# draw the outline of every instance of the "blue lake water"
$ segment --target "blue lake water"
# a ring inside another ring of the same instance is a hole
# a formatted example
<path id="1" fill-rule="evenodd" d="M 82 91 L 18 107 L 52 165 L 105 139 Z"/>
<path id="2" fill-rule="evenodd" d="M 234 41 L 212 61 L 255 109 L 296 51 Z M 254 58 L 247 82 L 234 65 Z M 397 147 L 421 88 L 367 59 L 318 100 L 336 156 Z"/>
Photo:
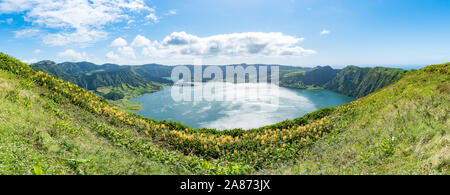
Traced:
<path id="1" fill-rule="evenodd" d="M 175 86 L 165 87 L 162 91 L 150 94 L 146 94 L 140 97 L 131 100 L 143 104 L 143 109 L 135 113 L 146 117 L 161 120 L 176 121 L 194 128 L 213 128 L 221 130 L 237 128 L 248 129 L 260 127 L 280 122 L 284 120 L 297 118 L 321 108 L 330 106 L 335 107 L 353 101 L 353 98 L 327 90 L 302 90 L 290 89 L 264 83 L 248 83 L 236 84 L 209 83 L 205 84 L 194 84 L 194 86 Z"/>

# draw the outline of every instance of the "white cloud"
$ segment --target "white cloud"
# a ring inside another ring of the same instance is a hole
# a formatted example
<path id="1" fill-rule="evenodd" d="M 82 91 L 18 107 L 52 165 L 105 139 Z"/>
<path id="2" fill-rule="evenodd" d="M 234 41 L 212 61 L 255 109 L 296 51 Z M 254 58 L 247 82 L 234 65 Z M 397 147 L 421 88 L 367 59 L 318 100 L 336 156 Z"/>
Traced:
<path id="1" fill-rule="evenodd" d="M 8 18 L 6 21 L 7 24 L 10 24 L 14 21 L 13 18 Z"/>
<path id="2" fill-rule="evenodd" d="M 323 35 L 330 34 L 330 31 L 329 30 L 325 30 L 325 29 L 321 31 L 320 34 Z"/>
<path id="3" fill-rule="evenodd" d="M 116 39 L 111 43 L 112 48 L 113 47 L 122 47 L 127 45 L 128 44 L 127 41 L 120 37 Z"/>
<path id="4" fill-rule="evenodd" d="M 33 53 L 38 54 L 42 52 L 40 49 L 37 49 L 33 51 Z"/>
<path id="5" fill-rule="evenodd" d="M 170 34 L 171 35 L 165 37 L 162 42 L 163 45 L 185 45 L 198 43 L 200 38 L 196 36 L 189 34 L 188 34 L 185 32 L 174 32 Z"/>
<path id="6" fill-rule="evenodd" d="M 43 43 L 47 45 L 54 46 L 63 46 L 68 45 L 74 43 L 79 45 L 80 46 L 86 46 L 86 45 L 106 38 L 107 37 L 107 33 L 105 31 L 92 29 L 80 28 L 73 32 L 65 32 L 52 34 L 48 34 L 43 37 Z"/>
<path id="7" fill-rule="evenodd" d="M 108 33 L 103 29 L 106 25 L 123 21 L 124 20 L 130 20 L 132 13 L 153 12 L 152 8 L 148 7 L 144 0 L 54 0 L 4 0 L 0 2 L 0 13 L 25 13 L 24 19 L 38 26 L 57 30 L 61 31 L 43 36 L 43 40 L 45 44 L 57 46 L 72 44 L 88 44 L 102 39 L 106 37 Z"/>
<path id="8" fill-rule="evenodd" d="M 40 34 L 41 30 L 37 29 L 25 29 L 23 30 L 15 31 L 14 34 L 16 38 L 30 38 L 38 36 Z"/>
<path id="9" fill-rule="evenodd" d="M 304 49 L 297 45 L 305 39 L 277 33 L 250 32 L 244 33 L 223 34 L 206 37 L 200 37 L 182 32 L 175 32 L 164 38 L 162 42 L 154 48 L 147 49 L 147 51 L 157 51 L 156 55 L 166 54 L 173 55 L 184 55 L 208 57 L 217 56 L 227 56 L 231 57 L 236 56 L 273 56 L 300 56 L 317 53 L 315 51 Z"/>
<path id="10" fill-rule="evenodd" d="M 128 42 L 124 39 L 120 37 L 116 39 L 111 43 L 111 46 L 117 48 L 117 53 L 112 51 L 108 53 L 107 53 L 106 57 L 111 60 L 116 61 L 123 58 L 126 59 L 136 59 L 136 56 L 133 47 L 127 46 L 128 44 Z M 136 41 L 139 37 L 138 35 L 131 45 L 136 45 Z"/>
<path id="11" fill-rule="evenodd" d="M 151 47 L 151 45 L 152 45 L 150 40 L 145 37 L 141 35 L 137 35 L 134 40 L 131 44 L 132 47 Z"/>
<path id="12" fill-rule="evenodd" d="M 129 64 L 133 62 L 137 64 L 142 63 L 147 63 L 150 59 L 154 60 L 157 59 L 171 63 L 181 63 L 190 62 L 194 59 L 199 58 L 220 60 L 230 62 L 230 60 L 243 62 L 243 60 L 247 59 L 261 63 L 260 61 L 267 60 L 271 62 L 278 61 L 281 59 L 295 59 L 316 53 L 316 51 L 302 48 L 299 44 L 305 39 L 275 32 L 271 33 L 253 32 L 226 34 L 222 34 L 205 37 L 200 37 L 184 32 L 174 32 L 167 36 L 162 41 L 151 40 L 144 36 L 140 35 L 136 36 L 129 46 L 124 46 L 118 47 L 116 51 L 107 54 L 107 58 L 115 61 Z M 135 54 L 135 50 L 141 51 Z"/>
<path id="13" fill-rule="evenodd" d="M 123 56 L 127 58 L 136 59 L 136 56 L 133 48 L 131 47 L 119 47 L 118 50 L 119 53 Z"/>
<path id="14" fill-rule="evenodd" d="M 136 59 L 136 55 L 133 47 L 143 47 L 148 45 L 147 42 L 149 40 L 142 36 L 138 35 L 131 44 L 131 46 L 127 46 L 128 42 L 124 39 L 120 37 L 114 40 L 111 44 L 111 46 L 116 48 L 116 51 L 111 51 L 106 54 L 107 59 L 114 61 L 112 62 L 117 62 L 121 60 L 134 59 Z"/>
<path id="15" fill-rule="evenodd" d="M 38 62 L 38 60 L 33 58 L 34 59 L 24 60 L 20 60 L 23 62 L 28 64 L 32 64 Z"/>
<path id="16" fill-rule="evenodd" d="M 79 61 L 89 61 L 89 58 L 88 58 L 86 53 L 84 52 L 81 53 L 73 50 L 72 49 L 68 49 L 63 52 L 59 52 L 58 55 L 59 57 L 64 58 L 68 60 Z"/>
<path id="17" fill-rule="evenodd" d="M 153 13 L 150 14 L 145 17 L 155 23 L 158 23 L 159 22 L 159 18 Z"/>
<path id="18" fill-rule="evenodd" d="M 113 61 L 114 62 L 118 62 L 120 60 L 120 56 L 116 54 L 114 53 L 116 52 L 110 51 L 112 52 L 108 52 L 106 55 L 106 56 L 108 59 Z"/>
<path id="19" fill-rule="evenodd" d="M 173 15 L 177 14 L 177 10 L 175 9 L 171 9 L 173 10 L 169 10 L 165 15 Z"/>

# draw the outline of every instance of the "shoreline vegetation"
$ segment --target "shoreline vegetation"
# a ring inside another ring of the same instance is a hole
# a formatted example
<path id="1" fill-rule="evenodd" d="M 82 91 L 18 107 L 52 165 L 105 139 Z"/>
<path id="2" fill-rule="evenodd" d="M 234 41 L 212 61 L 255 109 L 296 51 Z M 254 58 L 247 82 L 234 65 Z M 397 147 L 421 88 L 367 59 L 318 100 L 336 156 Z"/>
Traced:
<path id="1" fill-rule="evenodd" d="M 117 92 L 120 94 L 125 94 L 127 95 L 123 95 L 116 99 L 115 98 L 111 99 L 105 97 L 109 103 L 115 106 L 124 111 L 134 113 L 142 109 L 142 104 L 135 102 L 131 101 L 132 98 L 136 98 L 146 94 L 149 94 L 157 92 L 162 91 L 165 86 L 170 86 L 167 84 L 154 84 L 156 85 L 151 85 L 140 87 L 114 87 L 116 88 L 110 87 L 112 88 L 105 87 L 97 90 L 93 92 L 103 97 L 106 95 L 111 94 L 111 91 Z M 106 93 L 101 91 L 105 91 L 107 88 Z"/>
<path id="2" fill-rule="evenodd" d="M 104 99 L 76 85 L 43 72 L 36 72 L 30 66 L 0 52 L 0 107 L 2 111 L 0 117 L 0 145 L 1 174 L 206 174 L 403 174 L 450 174 L 449 135 L 450 63 L 430 66 L 419 70 L 409 71 L 400 79 L 373 93 L 336 108 L 324 108 L 293 120 L 289 120 L 273 125 L 245 131 L 241 129 L 219 131 L 212 129 L 194 129 L 176 122 L 158 121 L 119 110 Z M 359 92 L 375 89 L 381 85 L 372 85 Z"/>

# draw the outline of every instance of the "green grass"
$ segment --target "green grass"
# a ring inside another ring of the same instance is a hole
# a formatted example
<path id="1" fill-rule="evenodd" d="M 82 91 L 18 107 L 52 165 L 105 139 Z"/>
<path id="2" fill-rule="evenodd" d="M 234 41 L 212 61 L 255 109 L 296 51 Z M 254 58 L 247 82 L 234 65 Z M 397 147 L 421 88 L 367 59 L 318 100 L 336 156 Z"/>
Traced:
<path id="1" fill-rule="evenodd" d="M 450 174 L 450 122 L 449 118 L 450 110 L 450 76 L 448 72 L 450 68 L 450 63 L 431 67 L 410 73 L 398 82 L 380 91 L 358 100 L 342 108 L 332 116 L 338 121 L 338 128 L 332 133 L 324 137 L 309 147 L 305 148 L 297 160 L 286 164 L 280 168 L 260 171 L 264 174 Z"/>
<path id="2" fill-rule="evenodd" d="M 145 94 L 157 92 L 161 90 L 162 90 L 165 85 L 157 83 L 151 83 L 153 84 L 139 87 L 132 87 L 125 85 L 123 85 L 119 87 L 106 87 L 98 88 L 96 92 L 102 94 L 106 94 L 112 91 L 118 92 L 123 94 L 126 96 L 122 99 L 118 100 L 108 100 L 108 101 L 111 105 L 115 106 L 121 110 L 128 112 L 134 113 L 142 109 L 142 104 L 131 101 L 130 99 L 133 98 L 139 97 Z"/>
<path id="3" fill-rule="evenodd" d="M 34 174 L 35 167 L 42 170 L 44 174 L 174 174 L 173 170 L 168 166 L 134 153 L 123 147 L 118 147 L 106 139 L 98 136 L 89 126 L 90 121 L 105 122 L 105 120 L 69 104 L 59 105 L 44 96 L 48 91 L 44 88 L 35 86 L 32 82 L 19 78 L 12 74 L 0 71 L 0 175 L 11 174 Z"/>
<path id="4" fill-rule="evenodd" d="M 293 77 L 295 77 L 299 75 L 305 75 L 306 71 L 304 70 L 297 70 L 295 71 L 289 72 L 283 75 L 284 78 Z"/>
<path id="5" fill-rule="evenodd" d="M 85 73 L 86 76 L 90 76 L 95 73 L 103 72 L 106 70 L 102 69 L 98 69 L 100 70 L 97 70 Z"/>
<path id="6" fill-rule="evenodd" d="M 152 85 L 149 85 L 137 87 L 132 87 L 125 85 L 123 85 L 119 87 L 109 87 L 112 91 L 116 91 L 121 93 L 125 95 L 125 99 L 133 98 L 138 97 L 147 93 L 151 93 L 156 92 L 162 90 L 163 84 L 156 83 L 152 83 Z"/>
<path id="7" fill-rule="evenodd" d="M 0 174 L 251 174 L 255 173 L 264 174 L 449 174 L 449 116 L 450 85 L 449 76 L 450 64 L 437 65 L 410 72 L 401 80 L 377 92 L 336 109 L 328 108 L 317 111 L 294 120 L 248 131 L 237 130 L 218 131 L 211 129 L 192 129 L 177 123 L 152 120 L 118 110 L 93 94 L 71 84 L 40 72 L 34 72 L 31 68 L 15 59 L 0 53 Z"/>
<path id="8" fill-rule="evenodd" d="M 110 100 L 107 101 L 112 105 L 117 107 L 121 110 L 132 113 L 134 113 L 142 109 L 142 104 L 134 102 L 129 99 L 122 99 L 118 100 L 114 100 L 116 101 Z"/>

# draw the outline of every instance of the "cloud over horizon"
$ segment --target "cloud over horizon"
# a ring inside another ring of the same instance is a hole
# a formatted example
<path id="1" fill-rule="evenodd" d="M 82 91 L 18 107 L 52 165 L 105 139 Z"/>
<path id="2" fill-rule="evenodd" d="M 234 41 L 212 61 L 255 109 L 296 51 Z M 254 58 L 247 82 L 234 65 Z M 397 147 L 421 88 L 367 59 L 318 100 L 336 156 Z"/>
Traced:
<path id="1" fill-rule="evenodd" d="M 58 53 L 58 57 L 70 59 L 76 61 L 89 61 L 89 59 L 86 53 L 87 52 L 78 52 L 74 50 L 70 49 L 68 49 L 66 50 Z"/>
<path id="2" fill-rule="evenodd" d="M 325 29 L 321 31 L 320 34 L 323 35 L 330 34 L 330 31 Z"/>
<path id="3" fill-rule="evenodd" d="M 107 57 L 111 60 L 116 61 L 123 59 L 131 58 L 136 59 L 135 55 L 133 55 L 131 49 L 141 50 L 140 54 L 144 57 L 154 58 L 171 57 L 179 58 L 188 57 L 204 58 L 219 57 L 273 57 L 294 56 L 298 57 L 317 53 L 310 49 L 305 49 L 299 45 L 304 39 L 277 32 L 263 33 L 265 32 L 251 32 L 214 35 L 205 37 L 201 37 L 181 31 L 182 32 L 174 32 L 167 36 L 161 41 L 156 40 L 152 41 L 143 35 L 136 36 L 131 44 L 127 48 L 128 52 L 124 52 L 126 41 L 121 38 L 115 39 L 111 45 L 115 45 L 120 56 L 113 52 L 108 53 Z M 119 40 L 121 44 L 118 44 Z"/>

